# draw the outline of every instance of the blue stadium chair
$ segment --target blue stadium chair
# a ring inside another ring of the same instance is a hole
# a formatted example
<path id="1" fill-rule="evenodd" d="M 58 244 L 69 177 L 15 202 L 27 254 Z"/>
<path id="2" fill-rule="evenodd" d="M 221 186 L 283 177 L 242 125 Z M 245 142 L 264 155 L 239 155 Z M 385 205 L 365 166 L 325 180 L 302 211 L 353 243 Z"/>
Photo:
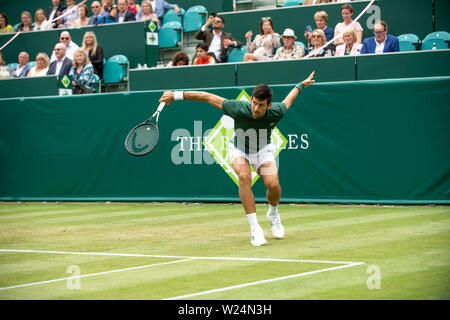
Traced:
<path id="1" fill-rule="evenodd" d="M 247 54 L 247 47 L 245 46 L 243 46 L 239 48 L 233 48 L 229 54 L 228 57 L 228 61 L 226 62 L 242 62 L 244 56 L 246 52 Z"/>
<path id="2" fill-rule="evenodd" d="M 448 49 L 449 47 L 450 35 L 448 32 L 443 31 L 439 31 L 437 32 L 433 32 L 427 35 L 424 39 L 422 45 L 422 50 L 429 50 L 433 49 L 434 44 L 435 45 L 437 50 L 438 49 Z"/>
<path id="3" fill-rule="evenodd" d="M 13 31 L 16 32 L 17 32 L 17 29 L 21 23 L 18 23 L 13 26 Z"/>
<path id="4" fill-rule="evenodd" d="M 95 91 L 96 93 L 100 93 L 101 91 L 101 84 L 100 77 L 96 74 L 93 75 L 94 79 L 94 83 Z"/>
<path id="5" fill-rule="evenodd" d="M 300 5 L 304 3 L 304 0 L 286 0 L 286 1 L 283 6 L 283 7 L 296 6 Z"/>
<path id="6" fill-rule="evenodd" d="M 32 68 L 36 66 L 36 62 L 34 61 L 30 61 L 26 64 L 28 65 Z"/>
<path id="7" fill-rule="evenodd" d="M 103 78 L 105 84 L 114 83 L 119 83 L 124 81 L 128 81 L 128 73 L 129 63 L 128 58 L 123 55 L 115 55 L 115 56 L 108 58 L 104 66 L 104 71 Z"/>
<path id="8" fill-rule="evenodd" d="M 413 34 L 402 34 L 404 35 L 400 35 L 397 37 L 399 41 L 400 50 L 401 52 L 410 51 L 415 51 L 417 50 L 417 46 L 419 42 L 419 38 L 417 35 Z"/>
<path id="9" fill-rule="evenodd" d="M 167 23 L 168 22 L 179 22 L 180 24 L 182 23 L 182 19 L 185 13 L 185 10 L 181 8 L 180 9 L 180 13 L 176 13 L 174 9 L 169 10 L 164 16 L 163 19 L 163 25 Z"/>
<path id="10" fill-rule="evenodd" d="M 199 30 L 203 24 L 205 24 L 206 21 L 207 11 L 205 7 L 200 5 L 190 7 L 186 12 L 184 16 L 183 26 L 184 28 L 184 32 L 190 32 Z"/>
<path id="11" fill-rule="evenodd" d="M 306 48 L 305 44 L 303 42 L 299 41 L 294 41 L 294 44 L 302 46 L 304 48 Z"/>
<path id="12" fill-rule="evenodd" d="M 6 65 L 10 69 L 16 68 L 19 64 L 17 63 L 10 63 Z"/>
<path id="13" fill-rule="evenodd" d="M 181 41 L 181 36 L 182 26 L 180 22 L 174 22 L 176 21 L 172 22 L 168 22 L 162 26 L 159 30 L 159 48 L 168 48 L 177 47 L 179 41 Z"/>

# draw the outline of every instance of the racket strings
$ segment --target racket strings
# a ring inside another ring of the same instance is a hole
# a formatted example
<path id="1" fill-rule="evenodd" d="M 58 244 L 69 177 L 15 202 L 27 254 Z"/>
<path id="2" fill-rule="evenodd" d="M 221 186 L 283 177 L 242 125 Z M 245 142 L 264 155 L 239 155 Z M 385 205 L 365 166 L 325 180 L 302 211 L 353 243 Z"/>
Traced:
<path id="1" fill-rule="evenodd" d="M 158 128 L 153 124 L 149 123 L 140 125 L 130 132 L 126 140 L 126 147 L 129 152 L 136 155 L 143 155 L 148 153 L 153 150 L 157 143 L 159 138 L 159 133 Z"/>

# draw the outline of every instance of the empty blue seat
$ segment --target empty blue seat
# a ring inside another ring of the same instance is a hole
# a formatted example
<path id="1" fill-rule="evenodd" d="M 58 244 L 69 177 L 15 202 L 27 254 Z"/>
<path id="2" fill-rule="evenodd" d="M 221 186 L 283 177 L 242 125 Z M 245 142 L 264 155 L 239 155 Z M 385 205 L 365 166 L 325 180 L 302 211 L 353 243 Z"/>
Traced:
<path id="1" fill-rule="evenodd" d="M 123 81 L 127 81 L 128 73 L 129 62 L 127 57 L 123 55 L 116 55 L 106 60 L 104 66 L 104 70 L 103 75 L 104 83 L 119 83 Z"/>
<path id="2" fill-rule="evenodd" d="M 166 48 L 177 47 L 178 42 L 181 40 L 181 32 L 182 26 L 180 22 L 172 21 L 173 22 L 168 22 L 163 25 L 159 30 L 159 48 Z"/>
<path id="3" fill-rule="evenodd" d="M 205 24 L 206 21 L 207 11 L 205 7 L 200 5 L 190 7 L 186 12 L 184 16 L 183 26 L 184 28 L 184 32 L 190 32 L 199 30 L 203 24 Z"/>
<path id="4" fill-rule="evenodd" d="M 244 56 L 246 52 L 247 54 L 247 47 L 245 46 L 243 46 L 239 48 L 233 48 L 228 56 L 228 62 L 242 62 Z"/>
<path id="5" fill-rule="evenodd" d="M 449 47 L 450 35 L 448 32 L 442 31 L 436 31 L 438 32 L 433 32 L 427 35 L 424 39 L 422 45 L 422 50 L 432 50 L 435 45 L 437 49 L 448 49 Z"/>
<path id="6" fill-rule="evenodd" d="M 168 22 L 177 22 L 182 23 L 182 18 L 185 13 L 185 10 L 181 8 L 180 9 L 180 13 L 176 13 L 174 9 L 169 10 L 164 16 L 163 19 L 163 25 L 167 23 Z"/>
<path id="7" fill-rule="evenodd" d="M 417 35 L 413 34 L 404 34 L 398 36 L 400 51 L 404 52 L 405 51 L 416 51 L 417 49 L 416 45 L 419 43 L 419 38 Z"/>
<path id="8" fill-rule="evenodd" d="M 296 6 L 300 5 L 304 3 L 304 0 L 286 0 L 286 1 L 283 6 L 283 7 Z"/>

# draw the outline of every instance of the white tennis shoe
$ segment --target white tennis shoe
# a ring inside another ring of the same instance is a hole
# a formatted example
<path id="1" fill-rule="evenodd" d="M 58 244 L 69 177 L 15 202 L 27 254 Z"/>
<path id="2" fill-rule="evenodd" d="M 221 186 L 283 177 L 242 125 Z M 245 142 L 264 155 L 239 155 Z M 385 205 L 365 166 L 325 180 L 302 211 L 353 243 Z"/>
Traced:
<path id="1" fill-rule="evenodd" d="M 267 245 L 268 243 L 265 238 L 263 229 L 260 227 L 254 229 L 251 234 L 251 244 L 255 246 L 258 246 Z"/>
<path id="2" fill-rule="evenodd" d="M 282 225 L 280 216 L 277 210 L 275 214 L 270 214 L 270 211 L 267 212 L 267 218 L 270 223 L 271 227 L 272 235 L 276 238 L 280 239 L 284 238 L 285 232 L 283 225 Z"/>

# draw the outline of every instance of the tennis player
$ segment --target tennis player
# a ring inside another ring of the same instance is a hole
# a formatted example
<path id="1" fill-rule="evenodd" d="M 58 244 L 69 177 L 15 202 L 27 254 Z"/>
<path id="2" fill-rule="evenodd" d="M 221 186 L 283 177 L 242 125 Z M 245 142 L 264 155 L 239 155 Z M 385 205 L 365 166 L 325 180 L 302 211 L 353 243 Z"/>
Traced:
<path id="1" fill-rule="evenodd" d="M 175 100 L 188 100 L 205 102 L 223 111 L 227 115 L 234 119 L 235 131 L 234 137 L 228 146 L 228 155 L 239 180 L 239 196 L 251 227 L 251 245 L 259 246 L 268 244 L 264 236 L 264 232 L 257 220 L 254 194 L 251 189 L 252 177 L 250 165 L 254 168 L 257 173 L 263 180 L 267 190 L 267 199 L 269 203 L 267 218 L 271 225 L 272 234 L 275 238 L 282 239 L 285 233 L 278 210 L 278 206 L 281 195 L 281 189 L 278 176 L 278 169 L 274 157 L 274 147 L 270 142 L 271 133 L 276 124 L 280 121 L 296 99 L 301 90 L 314 83 L 314 71 L 309 77 L 295 86 L 289 93 L 282 102 L 272 102 L 273 94 L 272 89 L 264 84 L 257 85 L 253 91 L 250 102 L 245 101 L 229 100 L 210 93 L 199 91 L 165 91 L 159 100 L 169 105 Z"/>

